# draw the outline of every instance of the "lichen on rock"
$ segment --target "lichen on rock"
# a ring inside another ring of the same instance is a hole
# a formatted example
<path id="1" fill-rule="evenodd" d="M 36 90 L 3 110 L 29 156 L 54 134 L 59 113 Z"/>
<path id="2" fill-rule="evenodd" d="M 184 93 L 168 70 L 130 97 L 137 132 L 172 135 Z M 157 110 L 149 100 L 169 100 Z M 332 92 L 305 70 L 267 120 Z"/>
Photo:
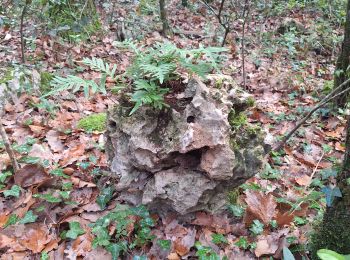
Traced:
<path id="1" fill-rule="evenodd" d="M 256 174 L 262 164 L 262 159 L 265 153 L 263 146 L 263 133 L 259 131 L 248 131 L 249 127 L 240 127 L 233 130 L 229 122 L 229 113 L 233 109 L 239 113 L 243 112 L 250 105 L 249 97 L 242 91 L 228 91 L 224 89 L 210 89 L 200 81 L 196 79 L 191 79 L 183 92 L 176 94 L 170 108 L 160 111 L 144 106 L 132 115 L 128 116 L 129 107 L 116 106 L 108 112 L 106 149 L 110 164 L 111 171 L 120 179 L 116 187 L 120 194 L 119 199 L 135 204 L 144 204 L 161 214 L 171 211 L 183 215 L 200 210 L 212 212 L 222 208 L 225 203 L 226 192 L 240 185 L 243 181 Z"/>

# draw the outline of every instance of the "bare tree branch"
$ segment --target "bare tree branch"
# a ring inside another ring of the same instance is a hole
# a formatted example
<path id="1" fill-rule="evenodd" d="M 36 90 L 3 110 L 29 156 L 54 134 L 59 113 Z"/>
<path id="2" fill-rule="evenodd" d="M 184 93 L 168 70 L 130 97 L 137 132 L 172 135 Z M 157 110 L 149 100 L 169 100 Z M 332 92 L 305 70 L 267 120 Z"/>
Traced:
<path id="1" fill-rule="evenodd" d="M 23 7 L 20 19 L 20 30 L 21 48 L 21 60 L 24 65 L 25 62 L 25 45 L 23 32 L 24 22 L 24 17 L 26 13 L 27 8 L 29 3 L 30 2 L 26 0 L 25 3 L 24 7 Z"/>
<path id="2" fill-rule="evenodd" d="M 350 82 L 350 78 L 334 89 L 324 98 L 319 102 L 317 106 L 316 106 L 303 118 L 297 124 L 283 139 L 273 150 L 276 151 L 282 148 L 283 146 L 296 131 L 310 118 L 313 113 L 330 101 L 339 96 L 344 94 L 350 90 L 350 86 L 338 93 L 337 93 L 339 89 L 343 88 L 345 86 Z"/>

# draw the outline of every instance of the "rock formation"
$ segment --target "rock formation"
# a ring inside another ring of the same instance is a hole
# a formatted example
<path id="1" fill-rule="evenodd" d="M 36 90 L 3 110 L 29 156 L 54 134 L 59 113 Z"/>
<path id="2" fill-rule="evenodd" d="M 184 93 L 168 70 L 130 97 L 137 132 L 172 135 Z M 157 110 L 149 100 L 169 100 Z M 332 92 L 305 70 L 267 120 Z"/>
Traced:
<path id="1" fill-rule="evenodd" d="M 197 79 L 191 79 L 183 92 L 168 97 L 170 108 L 161 111 L 144 106 L 129 117 L 130 108 L 119 105 L 110 110 L 108 114 L 106 148 L 111 170 L 119 179 L 116 189 L 121 192 L 119 199 L 135 204 L 146 204 L 151 209 L 159 213 L 174 212 L 183 215 L 200 210 L 215 211 L 223 207 L 226 197 L 226 193 L 238 186 L 245 180 L 257 173 L 262 163 L 262 158 L 265 153 L 263 146 L 263 135 L 260 130 L 246 122 L 235 122 L 236 118 L 248 107 L 249 99 L 244 93 L 235 88 L 228 92 L 224 89 L 209 88 Z"/>

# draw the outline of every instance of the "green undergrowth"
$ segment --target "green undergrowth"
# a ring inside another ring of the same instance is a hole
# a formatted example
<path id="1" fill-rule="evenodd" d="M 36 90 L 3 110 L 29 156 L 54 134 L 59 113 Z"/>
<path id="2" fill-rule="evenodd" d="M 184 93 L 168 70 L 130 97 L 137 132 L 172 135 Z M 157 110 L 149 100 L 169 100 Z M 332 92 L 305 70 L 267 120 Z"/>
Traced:
<path id="1" fill-rule="evenodd" d="M 106 128 L 107 114 L 105 113 L 98 113 L 96 114 L 92 114 L 83 118 L 78 121 L 77 127 L 84 130 L 89 132 L 96 131 L 103 132 Z"/>
<path id="2" fill-rule="evenodd" d="M 141 248 L 145 246 L 155 239 L 155 236 L 151 234 L 151 228 L 155 226 L 155 223 L 146 207 L 142 206 L 134 207 L 130 207 L 123 205 L 118 205 L 114 210 L 103 217 L 97 220 L 97 222 L 91 225 L 93 234 L 95 237 L 93 241 L 93 247 L 101 246 L 103 247 L 112 254 L 112 259 L 119 259 L 118 257 L 126 254 L 131 250 L 137 248 Z M 111 225 L 115 226 L 115 232 L 111 233 L 109 229 Z"/>

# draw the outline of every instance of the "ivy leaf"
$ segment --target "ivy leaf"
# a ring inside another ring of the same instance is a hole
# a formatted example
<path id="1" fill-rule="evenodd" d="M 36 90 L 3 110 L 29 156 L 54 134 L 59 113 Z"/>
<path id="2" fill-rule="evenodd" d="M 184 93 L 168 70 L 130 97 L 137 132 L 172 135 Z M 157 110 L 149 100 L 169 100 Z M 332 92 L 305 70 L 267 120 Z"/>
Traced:
<path id="1" fill-rule="evenodd" d="M 81 227 L 79 222 L 70 222 L 69 225 L 70 230 L 66 233 L 66 237 L 68 238 L 75 239 L 79 236 L 84 234 L 85 232 Z"/>
<path id="2" fill-rule="evenodd" d="M 242 217 L 244 213 L 245 209 L 242 206 L 238 205 L 232 205 L 232 204 L 228 206 L 228 209 L 230 212 L 231 213 L 236 217 Z"/>
<path id="3" fill-rule="evenodd" d="M 126 252 L 127 248 L 127 242 L 123 241 L 122 242 L 114 243 L 112 243 L 107 246 L 106 245 L 106 250 L 110 252 L 112 255 L 112 259 L 114 260 L 118 260 L 118 258 L 122 252 Z"/>
<path id="4" fill-rule="evenodd" d="M 342 197 L 341 191 L 340 191 L 339 187 L 332 188 L 328 186 L 324 187 L 320 190 L 325 194 L 326 198 L 326 203 L 329 208 L 331 206 L 333 202 L 335 197 Z"/>
<path id="5" fill-rule="evenodd" d="M 31 210 L 29 211 L 25 214 L 25 216 L 18 222 L 21 224 L 34 223 L 38 217 L 37 215 L 33 214 L 33 211 Z"/>
<path id="6" fill-rule="evenodd" d="M 101 209 L 105 209 L 106 206 L 108 202 L 112 199 L 113 195 L 114 189 L 112 186 L 108 186 L 110 187 L 105 188 L 101 191 L 99 196 L 97 197 L 96 202 L 100 207 Z"/>
<path id="7" fill-rule="evenodd" d="M 246 238 L 244 237 L 240 237 L 239 240 L 234 244 L 237 245 L 239 248 L 246 249 L 249 247 L 249 244 Z"/>
<path id="8" fill-rule="evenodd" d="M 213 243 L 218 245 L 219 244 L 228 244 L 228 241 L 224 235 L 220 234 L 212 234 L 212 241 Z"/>
<path id="9" fill-rule="evenodd" d="M 329 169 L 325 169 L 320 172 L 322 179 L 322 180 L 326 180 L 331 177 L 336 177 L 338 173 L 338 171 L 336 169 L 332 168 L 327 168 Z"/>
<path id="10" fill-rule="evenodd" d="M 11 189 L 9 190 L 5 190 L 3 193 L 5 197 L 7 197 L 11 196 L 16 197 L 18 198 L 20 194 L 21 190 L 21 188 L 17 185 L 13 185 Z"/>
<path id="11" fill-rule="evenodd" d="M 50 258 L 47 252 L 43 251 L 41 254 L 40 260 L 49 260 Z"/>
<path id="12" fill-rule="evenodd" d="M 108 232 L 107 228 L 100 225 L 96 226 L 92 229 L 92 233 L 96 236 L 95 237 L 93 241 L 93 247 L 95 248 L 98 246 L 108 246 L 110 243 L 110 241 L 109 241 L 111 238 Z"/>
<path id="13" fill-rule="evenodd" d="M 4 228 L 5 228 L 16 223 L 17 223 L 18 219 L 18 216 L 14 214 L 11 214 L 9 218 L 4 226 Z"/>
<path id="14" fill-rule="evenodd" d="M 20 161 L 27 164 L 35 164 L 39 163 L 41 159 L 38 157 L 25 156 L 21 158 Z"/>
<path id="15" fill-rule="evenodd" d="M 63 169 L 59 168 L 55 169 L 50 172 L 50 174 L 60 177 L 66 178 L 70 178 L 69 176 L 63 173 Z"/>
<path id="16" fill-rule="evenodd" d="M 70 191 L 60 191 L 59 193 L 63 199 L 69 199 Z"/>
<path id="17" fill-rule="evenodd" d="M 56 197 L 55 197 L 51 194 L 34 194 L 33 197 L 36 198 L 40 198 L 46 200 L 47 202 L 54 203 L 58 203 L 62 201 L 60 198 Z"/>
<path id="18" fill-rule="evenodd" d="M 262 223 L 258 220 L 253 220 L 253 223 L 251 229 L 250 227 L 250 231 L 255 235 L 258 235 L 262 233 L 264 229 L 264 224 Z"/>
<path id="19" fill-rule="evenodd" d="M 0 183 L 4 183 L 7 177 L 12 176 L 12 173 L 9 171 L 7 171 L 3 173 L 0 173 Z"/>

